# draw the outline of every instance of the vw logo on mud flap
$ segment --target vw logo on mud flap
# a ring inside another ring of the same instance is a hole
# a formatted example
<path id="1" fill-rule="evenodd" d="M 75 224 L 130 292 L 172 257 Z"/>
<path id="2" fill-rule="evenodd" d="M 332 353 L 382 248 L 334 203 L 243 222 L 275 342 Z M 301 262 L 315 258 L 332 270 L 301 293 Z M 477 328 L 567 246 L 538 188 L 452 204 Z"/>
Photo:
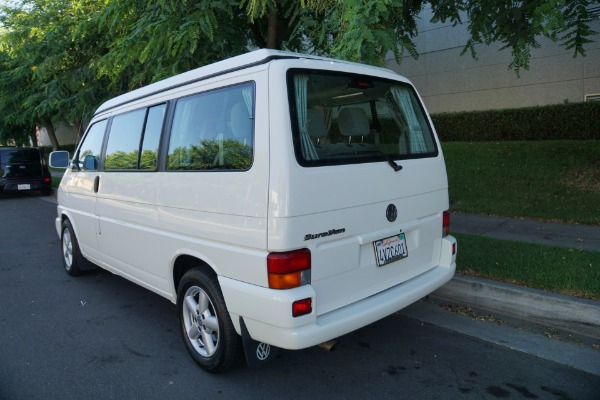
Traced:
<path id="1" fill-rule="evenodd" d="M 256 354 L 257 358 L 262 361 L 268 358 L 270 354 L 271 350 L 270 345 L 262 342 L 257 346 Z"/>

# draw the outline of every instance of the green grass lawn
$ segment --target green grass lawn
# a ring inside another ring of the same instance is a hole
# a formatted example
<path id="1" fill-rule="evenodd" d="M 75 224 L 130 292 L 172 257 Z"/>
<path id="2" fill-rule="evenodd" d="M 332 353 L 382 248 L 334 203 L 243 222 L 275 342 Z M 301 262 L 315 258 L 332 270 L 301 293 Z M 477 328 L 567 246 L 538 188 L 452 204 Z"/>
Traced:
<path id="1" fill-rule="evenodd" d="M 51 177 L 52 181 L 52 187 L 57 188 L 58 188 L 59 185 L 61 180 L 61 177 L 53 176 Z"/>
<path id="2" fill-rule="evenodd" d="M 448 172 L 451 211 L 458 212 L 529 218 L 550 221 L 571 222 L 600 225 L 600 141 L 536 141 L 532 142 L 480 142 L 468 143 L 452 142 L 442 144 Z M 462 234 L 455 234 L 459 242 L 459 250 L 457 264 L 457 272 L 600 301 L 600 252 L 584 251 L 494 239 Z"/>
<path id="3" fill-rule="evenodd" d="M 600 300 L 600 252 L 583 251 L 575 249 L 565 249 L 542 245 L 523 243 L 454 233 L 459 245 L 459 250 L 457 258 L 457 271 L 467 275 L 478 276 L 579 297 Z"/>
<path id="4" fill-rule="evenodd" d="M 442 145 L 448 171 L 451 211 L 458 212 L 506 216 L 600 225 L 600 141 L 523 141 L 521 142 L 449 142 Z"/>

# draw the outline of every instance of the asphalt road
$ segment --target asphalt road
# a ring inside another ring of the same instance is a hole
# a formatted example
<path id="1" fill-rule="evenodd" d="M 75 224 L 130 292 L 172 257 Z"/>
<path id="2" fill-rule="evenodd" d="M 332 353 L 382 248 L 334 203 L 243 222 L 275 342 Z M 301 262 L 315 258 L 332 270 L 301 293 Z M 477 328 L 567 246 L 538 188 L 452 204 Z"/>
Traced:
<path id="1" fill-rule="evenodd" d="M 242 366 L 225 375 L 209 375 L 198 368 L 187 354 L 177 330 L 176 307 L 168 301 L 123 279 L 101 270 L 73 279 L 62 270 L 58 238 L 53 225 L 55 206 L 36 195 L 0 195 L 0 400 L 27 399 L 276 399 L 455 399 L 507 398 L 512 399 L 600 399 L 600 377 L 486 342 L 403 316 L 395 315 L 343 337 L 334 353 L 315 348 L 298 351 L 281 351 L 276 360 L 258 370 Z"/>

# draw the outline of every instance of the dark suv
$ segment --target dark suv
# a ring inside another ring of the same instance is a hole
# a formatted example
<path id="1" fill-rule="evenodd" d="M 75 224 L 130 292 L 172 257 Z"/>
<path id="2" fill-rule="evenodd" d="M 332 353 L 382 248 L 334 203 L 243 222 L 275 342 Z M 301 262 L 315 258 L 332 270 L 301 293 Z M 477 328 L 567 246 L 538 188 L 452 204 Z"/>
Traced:
<path id="1" fill-rule="evenodd" d="M 0 147 L 0 192 L 8 192 L 31 191 L 39 190 L 45 195 L 49 195 L 52 193 L 51 184 L 51 176 L 46 162 L 40 149 L 36 148 L 6 147 Z"/>

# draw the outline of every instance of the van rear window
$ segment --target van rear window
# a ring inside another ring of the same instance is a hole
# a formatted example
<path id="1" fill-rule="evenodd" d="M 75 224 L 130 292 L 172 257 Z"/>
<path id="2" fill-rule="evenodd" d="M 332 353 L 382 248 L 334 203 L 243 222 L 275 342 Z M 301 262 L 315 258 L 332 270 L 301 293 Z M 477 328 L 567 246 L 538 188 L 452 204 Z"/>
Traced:
<path id="1" fill-rule="evenodd" d="M 288 92 L 296 157 L 300 165 L 309 167 L 316 166 L 374 162 L 380 162 L 390 158 L 396 160 L 437 156 L 438 152 L 434 136 L 423 109 L 412 87 L 405 83 L 372 77 L 326 71 L 292 69 L 288 73 Z"/>

